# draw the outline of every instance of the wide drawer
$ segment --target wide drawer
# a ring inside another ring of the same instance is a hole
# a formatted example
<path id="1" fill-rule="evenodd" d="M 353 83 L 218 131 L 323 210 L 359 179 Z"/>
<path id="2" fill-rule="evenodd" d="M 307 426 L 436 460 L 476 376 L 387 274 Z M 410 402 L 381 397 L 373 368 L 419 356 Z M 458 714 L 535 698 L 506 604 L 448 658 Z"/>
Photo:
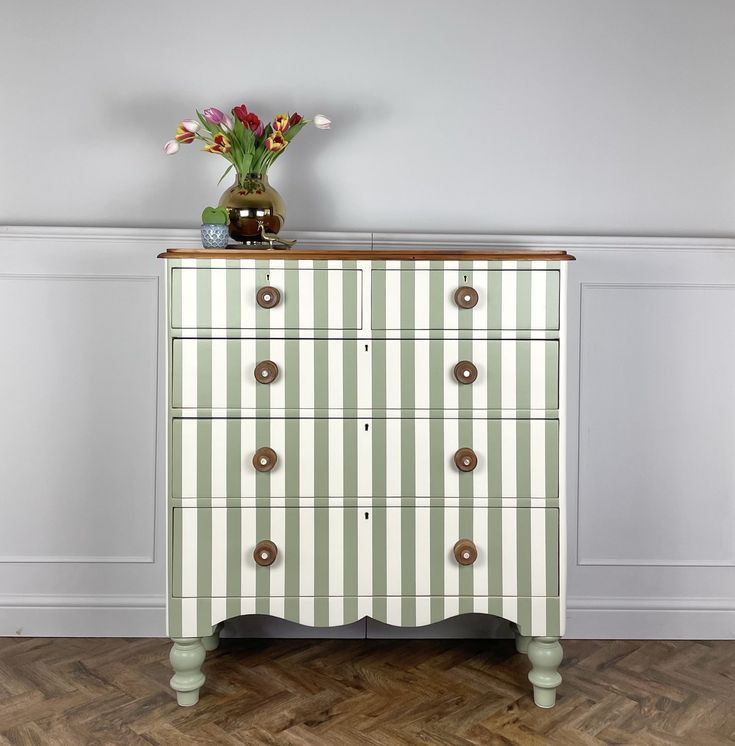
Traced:
<path id="1" fill-rule="evenodd" d="M 399 269 L 372 269 L 371 328 L 376 330 L 559 330 L 559 290 L 560 274 L 558 270 L 499 270 Z"/>
<path id="2" fill-rule="evenodd" d="M 552 340 L 385 340 L 269 339 L 197 339 L 177 338 L 173 340 L 171 406 L 178 408 L 277 409 L 420 409 L 503 410 L 556 409 L 558 405 L 559 341 Z"/>
<path id="3" fill-rule="evenodd" d="M 171 268 L 170 321 L 172 329 L 280 329 L 355 330 L 362 328 L 362 272 L 356 269 L 321 268 L 313 269 L 269 267 L 265 261 L 263 268 L 175 267 Z"/>
<path id="4" fill-rule="evenodd" d="M 173 498 L 246 497 L 372 497 L 408 495 L 445 497 L 558 498 L 559 463 L 558 420 L 532 419 L 474 419 L 316 418 L 174 418 L 172 424 L 170 485 Z"/>
<path id="5" fill-rule="evenodd" d="M 559 588 L 559 543 L 558 509 L 539 508 L 388 507 L 368 509 L 336 507 L 173 508 L 172 557 L 171 585 L 173 597 L 244 597 L 455 596 L 557 596 Z"/>

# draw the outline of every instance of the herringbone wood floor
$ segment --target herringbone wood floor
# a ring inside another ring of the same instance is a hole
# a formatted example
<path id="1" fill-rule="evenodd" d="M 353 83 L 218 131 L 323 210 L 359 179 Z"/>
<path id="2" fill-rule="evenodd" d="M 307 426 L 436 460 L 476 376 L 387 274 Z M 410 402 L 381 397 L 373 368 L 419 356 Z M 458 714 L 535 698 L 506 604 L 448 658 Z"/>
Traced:
<path id="1" fill-rule="evenodd" d="M 639 744 L 703 746 L 735 743 L 735 642 L 687 642 L 567 641 L 557 708 L 545 711 L 534 707 L 529 692 L 527 658 L 516 654 L 511 641 L 223 641 L 220 650 L 209 654 L 204 668 L 208 677 L 198 706 L 179 709 L 169 688 L 168 641 L 156 639 L 0 639 L 0 743 L 75 746 L 79 744 L 233 744 L 527 744 L 531 746 L 551 744 Z"/>

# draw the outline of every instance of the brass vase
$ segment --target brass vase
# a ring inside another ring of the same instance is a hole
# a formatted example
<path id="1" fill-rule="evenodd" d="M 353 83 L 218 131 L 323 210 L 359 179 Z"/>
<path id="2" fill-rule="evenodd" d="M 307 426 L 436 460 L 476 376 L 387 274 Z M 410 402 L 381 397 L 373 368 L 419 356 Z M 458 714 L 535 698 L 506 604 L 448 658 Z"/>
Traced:
<path id="1" fill-rule="evenodd" d="M 281 196 L 269 183 L 267 174 L 250 173 L 241 177 L 237 176 L 235 183 L 224 192 L 219 202 L 219 206 L 227 208 L 229 216 L 228 230 L 234 241 L 252 245 L 265 245 L 271 243 L 285 223 L 285 207 Z"/>

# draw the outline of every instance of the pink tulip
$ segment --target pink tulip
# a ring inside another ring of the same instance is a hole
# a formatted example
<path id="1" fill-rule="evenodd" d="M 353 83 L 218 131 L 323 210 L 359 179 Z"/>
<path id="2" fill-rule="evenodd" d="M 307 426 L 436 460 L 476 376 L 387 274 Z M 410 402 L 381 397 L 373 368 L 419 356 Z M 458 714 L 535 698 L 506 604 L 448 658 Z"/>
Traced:
<path id="1" fill-rule="evenodd" d="M 223 130 L 227 131 L 231 131 L 233 126 L 233 122 L 229 116 L 223 113 L 223 119 L 220 125 Z"/>
<path id="2" fill-rule="evenodd" d="M 204 109 L 203 114 L 204 117 L 209 123 L 218 125 L 222 124 L 225 119 L 225 114 L 217 108 L 212 107 Z"/>
<path id="3" fill-rule="evenodd" d="M 331 129 L 331 121 L 325 115 L 321 114 L 316 114 L 313 119 L 313 122 L 316 128 L 321 129 Z"/>
<path id="4" fill-rule="evenodd" d="M 170 141 L 166 142 L 163 149 L 165 154 L 172 155 L 179 151 L 179 143 L 175 139 Z"/>
<path id="5" fill-rule="evenodd" d="M 200 124 L 198 121 L 191 119 L 184 119 L 179 125 L 191 133 L 195 133 L 200 129 Z"/>

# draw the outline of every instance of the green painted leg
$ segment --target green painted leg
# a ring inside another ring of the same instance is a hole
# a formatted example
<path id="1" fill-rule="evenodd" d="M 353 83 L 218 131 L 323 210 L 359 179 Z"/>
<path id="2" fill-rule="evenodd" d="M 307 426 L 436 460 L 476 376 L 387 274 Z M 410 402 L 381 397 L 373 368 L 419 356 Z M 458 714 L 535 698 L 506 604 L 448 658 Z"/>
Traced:
<path id="1" fill-rule="evenodd" d="M 563 652 L 558 637 L 533 637 L 528 646 L 528 656 L 533 668 L 527 677 L 533 686 L 535 704 L 542 708 L 550 708 L 554 706 L 556 698 L 556 690 L 561 682 L 562 678 L 558 672 L 558 668 L 563 658 Z"/>
<path id="2" fill-rule="evenodd" d="M 515 639 L 515 645 L 517 652 L 526 655 L 528 654 L 528 648 L 531 638 L 522 634 L 519 627 L 515 623 L 511 623 L 511 627 L 514 633 Z"/>
<path id="3" fill-rule="evenodd" d="M 210 652 L 215 650 L 218 648 L 220 641 L 220 632 L 224 624 L 220 623 L 216 625 L 212 634 L 201 638 L 202 645 L 204 646 L 205 651 Z"/>
<path id="4" fill-rule="evenodd" d="M 177 701 L 180 706 L 191 706 L 197 703 L 199 698 L 199 690 L 206 678 L 201 671 L 201 667 L 206 655 L 204 647 L 201 642 L 200 638 L 172 638 L 173 644 L 170 654 L 170 660 L 174 673 L 169 685 L 177 692 Z"/>

